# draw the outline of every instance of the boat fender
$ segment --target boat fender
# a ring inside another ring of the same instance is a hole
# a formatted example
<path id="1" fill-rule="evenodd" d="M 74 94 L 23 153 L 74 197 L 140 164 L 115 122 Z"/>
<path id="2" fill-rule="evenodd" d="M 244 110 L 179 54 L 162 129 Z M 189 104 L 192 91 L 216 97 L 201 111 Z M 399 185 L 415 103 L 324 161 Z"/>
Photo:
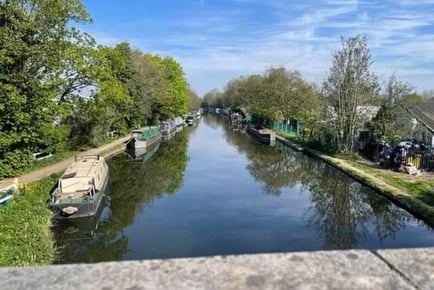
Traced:
<path id="1" fill-rule="evenodd" d="M 58 189 L 56 189 L 55 195 L 56 199 L 59 199 L 62 195 L 61 191 L 58 187 Z"/>
<path id="2" fill-rule="evenodd" d="M 78 208 L 77 207 L 69 206 L 64 208 L 63 207 L 62 212 L 68 215 L 71 215 L 77 212 L 78 210 Z"/>

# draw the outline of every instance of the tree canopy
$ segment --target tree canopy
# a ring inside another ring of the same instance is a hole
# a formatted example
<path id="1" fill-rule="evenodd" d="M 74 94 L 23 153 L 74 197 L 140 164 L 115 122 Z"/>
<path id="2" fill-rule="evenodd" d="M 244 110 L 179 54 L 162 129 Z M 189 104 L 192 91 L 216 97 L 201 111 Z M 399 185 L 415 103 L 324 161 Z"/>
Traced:
<path id="1" fill-rule="evenodd" d="M 379 86 L 377 78 L 370 70 L 372 62 L 371 54 L 367 45 L 367 38 L 360 35 L 354 37 L 342 38 L 342 46 L 341 50 L 334 53 L 331 67 L 328 75 L 322 86 L 322 94 L 325 104 L 325 117 L 327 121 L 330 132 L 335 138 L 334 144 L 336 152 L 353 151 L 355 138 L 357 131 L 365 122 L 369 120 L 371 108 L 374 99 L 378 97 Z"/>
<path id="2" fill-rule="evenodd" d="M 120 43 L 114 47 L 97 45 L 92 36 L 77 29 L 74 25 L 78 23 L 87 23 L 92 20 L 80 0 L 9 0 L 0 2 L 0 116 L 0 176 L 14 176 L 33 162 L 32 153 L 41 151 L 58 152 L 70 148 L 97 145 L 104 137 L 106 132 L 115 130 L 123 134 L 136 127 L 148 124 L 155 124 L 162 118 L 170 118 L 187 113 L 190 100 L 189 88 L 181 64 L 171 57 L 162 57 L 131 48 L 127 42 Z"/>

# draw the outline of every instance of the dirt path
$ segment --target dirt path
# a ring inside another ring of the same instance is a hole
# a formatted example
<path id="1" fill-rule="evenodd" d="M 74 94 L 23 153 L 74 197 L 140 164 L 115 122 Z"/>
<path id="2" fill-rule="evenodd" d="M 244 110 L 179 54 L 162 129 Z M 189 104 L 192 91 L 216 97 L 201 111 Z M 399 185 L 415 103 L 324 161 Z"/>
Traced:
<path id="1" fill-rule="evenodd" d="M 54 173 L 56 173 L 66 169 L 74 160 L 75 156 L 69 158 L 52 165 L 30 172 L 23 175 L 19 177 L 19 180 L 27 184 L 37 181 Z M 106 153 L 112 149 L 113 150 L 123 143 L 128 140 L 129 137 L 123 137 L 103 146 L 96 148 L 90 149 L 79 154 L 82 155 L 90 155 L 97 154 Z M 105 156 L 113 152 L 109 152 L 108 154 L 103 154 Z"/>

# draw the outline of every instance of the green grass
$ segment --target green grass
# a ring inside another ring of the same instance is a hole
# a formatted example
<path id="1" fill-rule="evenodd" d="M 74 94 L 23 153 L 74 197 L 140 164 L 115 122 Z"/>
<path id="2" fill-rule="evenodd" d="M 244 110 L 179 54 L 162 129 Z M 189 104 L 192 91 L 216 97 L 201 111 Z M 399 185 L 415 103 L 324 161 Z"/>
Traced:
<path id="1" fill-rule="evenodd" d="M 38 266 L 51 264 L 55 257 L 56 252 L 54 239 L 50 229 L 51 211 L 47 208 L 46 203 L 49 197 L 49 192 L 56 183 L 62 173 L 57 173 L 27 186 L 24 193 L 16 194 L 13 200 L 6 206 L 0 206 L 0 266 Z M 79 151 L 67 151 L 57 154 L 52 157 L 34 163 L 32 167 L 28 168 L 26 172 L 33 171 L 59 162 L 90 148 L 83 148 Z M 125 144 L 119 144 L 118 146 L 109 149 L 101 153 L 103 155 L 122 148 Z M 117 139 L 106 139 L 104 145 Z"/>
<path id="2" fill-rule="evenodd" d="M 407 178 L 408 177 L 404 172 L 402 177 L 389 174 L 387 169 L 380 169 L 372 168 L 366 165 L 361 164 L 352 160 L 347 160 L 352 166 L 360 169 L 370 174 L 380 178 L 388 184 L 406 192 L 410 194 L 430 206 L 434 206 L 434 178 L 419 177 Z"/>
<path id="3" fill-rule="evenodd" d="M 24 193 L 17 194 L 8 206 L 0 206 L 0 266 L 27 266 L 48 265 L 53 261 L 55 253 L 54 240 L 50 228 L 51 211 L 46 206 L 46 202 L 49 196 L 49 192 L 58 179 L 59 175 L 53 175 L 38 182 L 33 183 L 27 187 Z"/>
<path id="4" fill-rule="evenodd" d="M 380 173 L 377 175 L 389 184 L 407 192 L 430 206 L 434 206 L 434 179 L 426 180 L 428 179 L 416 179 L 411 181 L 407 181 L 401 178 L 393 176 L 389 176 L 385 174 Z"/>

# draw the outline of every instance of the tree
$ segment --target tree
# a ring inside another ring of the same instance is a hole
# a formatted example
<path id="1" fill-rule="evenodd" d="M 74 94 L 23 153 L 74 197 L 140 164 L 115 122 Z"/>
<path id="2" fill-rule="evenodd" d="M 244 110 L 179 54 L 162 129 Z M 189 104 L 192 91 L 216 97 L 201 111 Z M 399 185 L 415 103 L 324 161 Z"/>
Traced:
<path id="1" fill-rule="evenodd" d="M 132 62 L 139 75 L 142 91 L 141 97 L 138 96 L 136 104 L 146 105 L 150 107 L 150 111 L 146 112 L 151 123 L 158 122 L 160 118 L 164 119 L 186 114 L 189 102 L 188 95 L 188 85 L 181 65 L 172 58 L 168 57 L 162 58 L 157 55 L 145 54 L 137 49 L 132 52 Z"/>
<path id="2" fill-rule="evenodd" d="M 109 47 L 101 46 L 94 52 L 93 61 L 92 77 L 95 83 L 95 89 L 87 96 L 77 96 L 74 101 L 73 111 L 69 117 L 65 119 L 65 123 L 71 126 L 69 142 L 73 148 L 84 145 L 97 145 L 105 136 L 107 131 L 115 130 L 125 133 L 127 126 L 127 122 L 132 101 L 125 84 L 120 81 L 120 75 L 125 74 L 127 70 L 125 60 L 117 50 Z"/>
<path id="3" fill-rule="evenodd" d="M 189 104 L 188 107 L 189 111 L 191 111 L 200 107 L 202 102 L 202 100 L 193 89 L 189 86 L 188 89 Z"/>
<path id="4" fill-rule="evenodd" d="M 260 100 L 264 89 L 264 80 L 263 76 L 259 75 L 249 75 L 247 76 L 241 76 L 235 79 L 231 80 L 226 84 L 222 97 L 223 105 L 230 107 L 234 109 L 238 108 L 242 108 L 246 112 L 250 112 L 254 111 L 254 105 L 260 106 L 258 100 Z"/>
<path id="5" fill-rule="evenodd" d="M 187 112 L 189 100 L 188 97 L 188 84 L 185 78 L 185 75 L 181 64 L 171 57 L 166 57 L 162 59 L 162 63 L 164 67 L 165 74 L 165 78 L 169 81 L 169 86 L 168 90 L 169 98 L 168 102 L 165 104 L 163 114 L 167 117 L 173 117 L 183 115 Z"/>
<path id="6" fill-rule="evenodd" d="M 134 106 L 139 106 L 134 109 L 137 120 L 135 121 L 136 125 L 153 124 L 158 123 L 160 116 L 160 110 L 169 100 L 169 96 L 167 88 L 169 87 L 169 81 L 165 78 L 164 67 L 161 62 L 161 58 L 156 55 L 146 54 L 139 50 L 133 50 L 131 56 L 133 65 L 138 73 L 138 80 L 140 84 L 137 87 L 139 93 L 135 99 Z"/>
<path id="7" fill-rule="evenodd" d="M 366 112 L 372 104 L 378 93 L 379 87 L 376 76 L 369 70 L 372 63 L 370 52 L 367 45 L 366 37 L 359 35 L 354 37 L 342 38 L 342 49 L 333 54 L 333 61 L 327 79 L 323 82 L 322 93 L 325 102 L 327 119 L 331 133 L 335 136 L 334 149 L 339 152 L 352 151 L 354 147 L 354 141 L 357 131 L 363 123 L 369 120 Z"/>
<path id="8" fill-rule="evenodd" d="M 391 145 L 393 145 L 400 140 L 410 137 L 412 134 L 414 125 L 410 121 L 410 116 L 406 110 L 406 107 L 410 107 L 416 103 L 424 101 L 425 97 L 415 94 L 410 94 L 413 89 L 409 84 L 400 81 L 399 82 L 393 74 L 389 79 L 386 89 L 386 97 L 377 114 L 367 125 L 370 137 L 376 140 L 382 140 Z"/>
<path id="9" fill-rule="evenodd" d="M 203 103 L 209 105 L 207 106 L 212 106 L 219 107 L 219 108 L 223 107 L 223 94 L 217 89 L 213 89 L 209 91 L 203 96 Z"/>
<path id="10" fill-rule="evenodd" d="M 62 140 L 65 134 L 64 130 L 52 130 L 56 124 L 56 118 L 62 113 L 64 96 L 76 88 L 74 80 L 80 81 L 79 74 L 68 75 L 72 67 L 78 67 L 77 57 L 86 57 L 72 52 L 85 47 L 89 44 L 90 38 L 73 27 L 74 22 L 82 23 L 90 21 L 90 17 L 79 0 L 62 1 L 58 0 L 9 0 L 0 2 L 0 116 L 0 176 L 10 176 L 15 174 L 30 163 L 32 159 L 31 153 L 52 147 L 57 143 Z"/>
<path id="11" fill-rule="evenodd" d="M 319 108 L 318 94 L 317 94 L 314 86 L 306 82 L 298 71 L 288 71 L 282 66 L 270 68 L 265 75 L 265 90 L 267 97 L 262 99 L 268 102 L 268 106 L 264 105 L 270 110 L 269 115 L 273 115 L 274 119 L 281 119 L 285 120 L 296 119 L 299 121 L 306 121 L 313 116 L 317 115 Z"/>

